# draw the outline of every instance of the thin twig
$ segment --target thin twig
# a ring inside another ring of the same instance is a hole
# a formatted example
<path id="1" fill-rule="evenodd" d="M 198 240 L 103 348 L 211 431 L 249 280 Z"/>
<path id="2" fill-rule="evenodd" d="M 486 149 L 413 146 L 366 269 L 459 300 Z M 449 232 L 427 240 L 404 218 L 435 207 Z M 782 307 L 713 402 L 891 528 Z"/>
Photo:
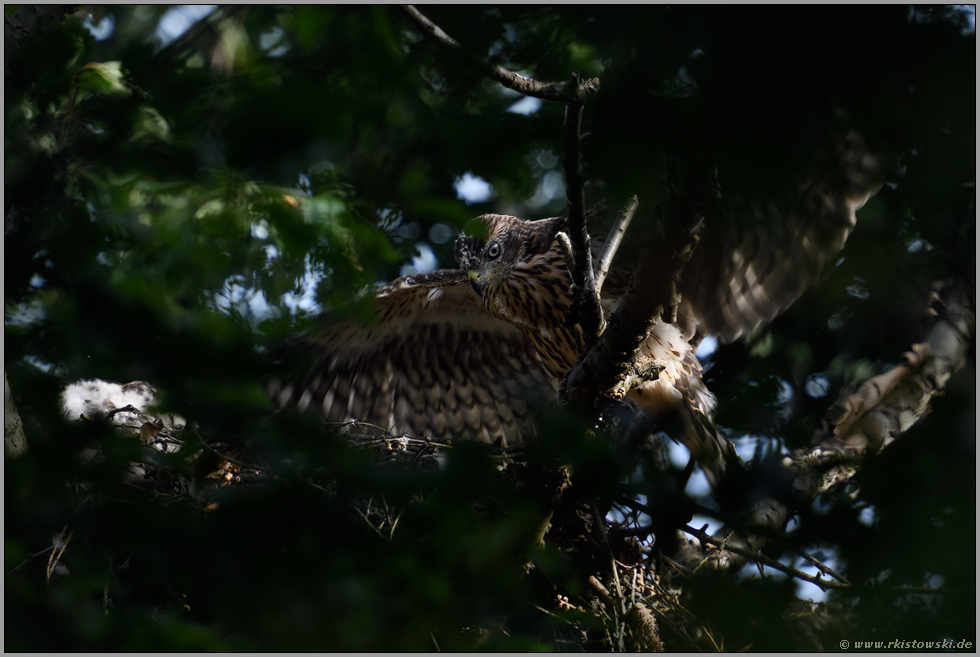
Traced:
<path id="1" fill-rule="evenodd" d="M 520 75 L 504 67 L 494 63 L 484 56 L 473 53 L 466 53 L 471 57 L 486 76 L 508 88 L 525 95 L 541 99 L 569 103 L 582 103 L 599 89 L 599 78 L 587 80 L 580 84 L 573 82 L 563 82 L 543 83 Z M 399 9 L 410 21 L 430 38 L 448 48 L 455 50 L 465 50 L 460 43 L 447 34 L 412 5 L 403 5 Z"/>
<path id="2" fill-rule="evenodd" d="M 595 276 L 595 284 L 597 295 L 601 292 L 602 286 L 611 266 L 622 239 L 632 220 L 638 207 L 638 198 L 634 195 L 620 213 L 612 229 L 607 236 L 603 249 L 599 259 Z"/>
<path id="3" fill-rule="evenodd" d="M 352 507 L 371 529 L 383 540 L 386 540 L 379 528 L 374 525 L 364 512 L 355 506 L 352 505 Z"/>
<path id="4" fill-rule="evenodd" d="M 615 608 L 615 603 L 607 588 L 594 576 L 590 575 L 587 581 L 592 587 L 599 598 L 608 606 L 613 609 Z"/>
<path id="5" fill-rule="evenodd" d="M 850 585 L 849 581 L 841 575 L 836 572 L 814 557 L 801 550 L 797 550 L 797 554 L 805 559 L 825 574 L 833 577 L 842 583 Z"/>
<path id="6" fill-rule="evenodd" d="M 712 537 L 700 530 L 685 525 L 682 530 L 703 542 L 763 564 L 793 577 L 812 583 L 825 591 L 832 588 L 848 588 L 852 585 L 832 580 L 826 580 L 819 577 L 815 577 L 793 568 L 788 567 L 753 550 L 743 548 L 733 545 L 726 541 Z"/>
<path id="7" fill-rule="evenodd" d="M 13 573 L 19 570 L 29 563 L 34 559 L 53 550 L 55 546 L 48 546 L 40 551 L 29 555 L 28 558 L 7 572 L 8 575 Z"/>
<path id="8" fill-rule="evenodd" d="M 67 546 L 73 535 L 73 530 L 68 531 L 68 525 L 66 525 L 56 538 L 54 548 L 49 556 L 46 571 L 46 583 L 49 584 L 51 576 L 56 568 L 67 547 Z M 66 530 L 69 533 L 64 538 Z"/>

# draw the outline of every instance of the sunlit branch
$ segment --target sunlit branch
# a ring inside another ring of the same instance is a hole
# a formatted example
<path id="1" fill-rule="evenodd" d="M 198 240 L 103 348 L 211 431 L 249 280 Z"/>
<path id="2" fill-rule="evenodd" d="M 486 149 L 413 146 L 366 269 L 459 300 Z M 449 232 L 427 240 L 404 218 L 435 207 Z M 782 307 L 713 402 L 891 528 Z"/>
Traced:
<path id="1" fill-rule="evenodd" d="M 580 83 L 576 80 L 561 82 L 544 83 L 520 75 L 504 67 L 494 63 L 484 56 L 473 53 L 467 53 L 477 64 L 486 76 L 508 88 L 525 95 L 542 99 L 570 103 L 582 103 L 599 89 L 599 80 L 595 78 Z M 464 50 L 460 43 L 447 34 L 412 5 L 402 5 L 399 9 L 412 23 L 432 39 L 446 47 L 458 50 Z"/>
<path id="2" fill-rule="evenodd" d="M 617 309 L 611 317 L 605 331 L 597 342 L 566 376 L 562 384 L 562 394 L 575 403 L 591 406 L 596 396 L 601 393 L 620 398 L 628 392 L 628 387 L 623 385 L 638 357 L 640 348 L 649 335 L 650 331 L 663 314 L 670 314 L 678 302 L 676 287 L 682 272 L 699 240 L 699 233 L 703 219 L 702 213 L 692 206 L 679 209 L 679 227 L 672 234 L 661 239 L 644 254 Z"/>
<path id="3" fill-rule="evenodd" d="M 595 276 L 595 285 L 597 293 L 601 292 L 602 286 L 611 266 L 616 253 L 624 235 L 629 226 L 638 207 L 638 198 L 634 195 L 627 204 L 620 212 L 614 225 L 607 237 L 601 254 L 598 263 Z"/>

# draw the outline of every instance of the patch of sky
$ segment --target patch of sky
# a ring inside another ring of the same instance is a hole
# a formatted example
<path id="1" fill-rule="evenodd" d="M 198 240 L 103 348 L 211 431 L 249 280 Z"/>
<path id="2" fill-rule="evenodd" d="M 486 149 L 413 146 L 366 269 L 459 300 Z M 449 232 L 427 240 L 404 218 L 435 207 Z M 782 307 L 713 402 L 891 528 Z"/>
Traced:
<path id="1" fill-rule="evenodd" d="M 537 112 L 542 108 L 542 102 L 540 99 L 528 96 L 526 96 L 511 105 L 505 111 L 528 116 Z"/>
<path id="2" fill-rule="evenodd" d="M 279 57 L 285 54 L 289 51 L 289 47 L 286 41 L 284 30 L 278 26 L 274 26 L 260 34 L 259 41 L 259 46 L 262 51 L 265 51 L 266 55 L 273 58 Z"/>
<path id="3" fill-rule="evenodd" d="M 494 197 L 495 193 L 492 186 L 484 179 L 474 175 L 470 172 L 466 172 L 464 175 L 456 179 L 453 184 L 457 194 L 457 198 L 464 200 L 467 205 L 486 202 L 490 200 Z"/>
<path id="4" fill-rule="evenodd" d="M 263 317 L 268 311 L 268 304 L 261 292 L 243 285 L 244 277 L 236 275 L 225 280 L 221 291 L 214 295 L 214 304 L 218 310 L 228 313 L 234 311 L 247 316 L 255 316 L 251 305 L 255 304 Z"/>
<path id="5" fill-rule="evenodd" d="M 438 261 L 431 247 L 423 241 L 416 244 L 420 254 L 412 257 L 411 263 L 403 264 L 400 269 L 399 275 L 402 276 L 412 275 L 418 273 L 429 273 L 438 267 Z"/>
<path id="6" fill-rule="evenodd" d="M 701 468 L 697 467 L 692 473 L 685 488 L 685 492 L 690 496 L 696 498 L 702 498 L 710 495 L 711 489 L 710 485 L 706 476 Z"/>
<path id="7" fill-rule="evenodd" d="M 954 9 L 964 14 L 966 21 L 966 26 L 961 30 L 961 34 L 967 35 L 975 32 L 976 6 L 974 3 L 969 5 L 953 5 Z"/>
<path id="8" fill-rule="evenodd" d="M 563 191 L 564 187 L 564 180 L 562 174 L 556 171 L 549 171 L 543 175 L 535 193 L 527 202 L 530 207 L 535 208 L 543 207 L 549 203 Z"/>
<path id="9" fill-rule="evenodd" d="M 55 366 L 54 364 L 43 361 L 35 356 L 29 355 L 24 357 L 25 362 L 45 373 L 61 377 L 66 377 L 68 373 L 66 368 L 63 366 Z"/>
<path id="10" fill-rule="evenodd" d="M 774 405 L 776 410 L 776 414 L 779 419 L 785 422 L 791 418 L 793 413 L 792 403 L 795 392 L 794 388 L 790 383 L 783 379 L 778 379 L 780 390 L 776 401 Z"/>
<path id="11" fill-rule="evenodd" d="M 715 518 L 703 515 L 694 514 L 689 522 L 689 526 L 696 529 L 700 529 L 709 535 L 712 535 L 723 527 L 724 523 Z M 703 528 L 707 525 L 706 529 Z"/>
<path id="12" fill-rule="evenodd" d="M 306 270 L 298 285 L 299 293 L 287 292 L 281 296 L 282 303 L 294 314 L 304 313 L 315 314 L 322 312 L 322 307 L 316 302 L 316 292 L 318 284 L 324 277 L 323 271 L 313 269 L 307 255 Z"/>
<path id="13" fill-rule="evenodd" d="M 696 353 L 697 358 L 702 361 L 711 356 L 716 351 L 719 344 L 717 338 L 709 335 L 704 337 L 698 346 Z"/>
<path id="14" fill-rule="evenodd" d="M 298 183 L 299 189 L 307 196 L 312 196 L 312 184 L 310 178 L 305 173 L 301 173 L 298 177 Z"/>
<path id="15" fill-rule="evenodd" d="M 628 519 L 626 515 L 617 508 L 612 507 L 607 514 L 606 519 L 610 521 L 618 524 L 622 524 L 626 523 Z"/>
<path id="16" fill-rule="evenodd" d="M 226 280 L 221 291 L 215 294 L 213 304 L 216 309 L 226 313 L 236 312 L 246 317 L 255 325 L 271 316 L 274 311 L 263 291 L 244 285 L 245 279 L 240 276 L 232 276 Z M 316 301 L 316 291 L 318 283 L 323 277 L 322 272 L 313 269 L 307 256 L 305 273 L 297 283 L 297 291 L 284 293 L 280 298 L 281 303 L 293 314 L 315 314 L 321 312 L 322 308 Z M 274 246 L 267 245 L 266 250 L 267 256 L 272 259 L 276 250 Z"/>
<path id="17" fill-rule="evenodd" d="M 804 385 L 804 390 L 806 394 L 812 398 L 817 399 L 822 398 L 828 394 L 830 386 L 830 382 L 825 373 L 815 373 L 808 377 Z"/>
<path id="18" fill-rule="evenodd" d="M 971 34 L 975 32 L 975 23 L 976 5 L 952 5 L 948 8 L 959 14 L 962 26 L 960 32 L 964 36 Z M 907 20 L 911 22 L 923 23 L 929 20 L 930 14 L 921 10 L 913 4 L 909 9 Z"/>
<path id="19" fill-rule="evenodd" d="M 191 27 L 216 9 L 218 5 L 176 5 L 166 11 L 160 19 L 155 34 L 159 40 L 161 50 L 182 35 Z"/>
<path id="20" fill-rule="evenodd" d="M 504 31 L 503 40 L 496 40 L 491 46 L 488 52 L 490 57 L 494 57 L 502 52 L 506 44 L 513 44 L 517 38 L 516 30 L 513 24 L 508 23 L 504 27 Z"/>
<path id="21" fill-rule="evenodd" d="M 768 449 L 778 449 L 778 443 L 771 438 L 752 434 L 746 434 L 732 440 L 734 448 L 739 457 L 744 461 L 754 460 L 762 455 Z"/>
<path id="22" fill-rule="evenodd" d="M 96 41 L 104 41 L 111 37 L 114 32 L 115 26 L 115 20 L 114 15 L 110 13 L 106 13 L 97 23 L 93 23 L 93 16 L 90 15 L 83 23 L 83 27 L 85 27 Z"/>
<path id="23" fill-rule="evenodd" d="M 35 299 L 26 303 L 22 302 L 15 305 L 6 306 L 13 310 L 9 312 L 5 311 L 5 325 L 27 327 L 41 322 L 46 316 L 46 307 L 40 300 Z"/>
<path id="24" fill-rule="evenodd" d="M 805 551 L 829 569 L 837 571 L 839 567 L 839 555 L 836 548 L 826 547 L 821 549 L 807 548 Z M 826 600 L 829 592 L 823 590 L 817 585 L 801 580 L 797 580 L 796 593 L 798 598 L 811 600 L 815 602 L 822 602 Z M 818 567 L 802 557 L 798 557 L 787 565 L 814 577 L 820 576 L 821 572 Z"/>
<path id="25" fill-rule="evenodd" d="M 874 524 L 876 516 L 876 510 L 874 506 L 870 505 L 861 510 L 858 517 L 858 521 L 869 527 Z"/>
<path id="26" fill-rule="evenodd" d="M 918 238 L 909 243 L 906 250 L 910 253 L 914 253 L 922 251 L 929 252 L 933 250 L 932 245 L 928 241 Z"/>
<path id="27" fill-rule="evenodd" d="M 661 434 L 663 437 L 666 449 L 666 457 L 669 463 L 674 467 L 678 469 L 685 468 L 690 458 L 690 453 L 687 448 L 669 438 L 667 438 L 665 434 Z"/>
<path id="28" fill-rule="evenodd" d="M 867 282 L 863 278 L 855 276 L 854 279 L 855 282 L 845 288 L 848 295 L 859 300 L 865 300 L 870 297 L 870 293 L 863 283 Z"/>
<path id="29" fill-rule="evenodd" d="M 381 208 L 377 213 L 379 220 L 377 224 L 376 224 L 379 229 L 387 232 L 392 230 L 399 226 L 403 220 L 403 215 L 400 211 L 396 211 L 390 208 Z"/>
<path id="30" fill-rule="evenodd" d="M 269 234 L 267 221 L 262 220 L 261 221 L 252 223 L 251 226 L 251 234 L 254 238 L 263 240 L 268 238 Z"/>

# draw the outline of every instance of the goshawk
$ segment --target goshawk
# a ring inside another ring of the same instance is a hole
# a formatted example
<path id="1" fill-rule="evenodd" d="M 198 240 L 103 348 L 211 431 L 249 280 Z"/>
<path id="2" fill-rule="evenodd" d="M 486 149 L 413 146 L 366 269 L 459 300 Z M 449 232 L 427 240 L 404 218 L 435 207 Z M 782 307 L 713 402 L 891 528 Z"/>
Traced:
<path id="1" fill-rule="evenodd" d="M 356 419 L 415 436 L 462 437 L 513 444 L 534 432 L 534 400 L 553 395 L 564 375 L 587 348 L 581 327 L 567 319 L 571 298 L 569 273 L 555 237 L 567 225 L 564 217 L 532 221 L 492 214 L 478 218 L 478 232 L 459 236 L 455 251 L 458 268 L 402 277 L 376 290 L 377 323 L 369 327 L 347 322 L 290 342 L 286 351 L 305 363 L 299 375 L 270 381 L 269 393 L 280 408 L 319 409 L 329 421 Z M 713 399 L 701 381 L 701 368 L 690 340 L 710 333 L 728 342 L 768 322 L 797 300 L 841 247 L 857 221 L 855 214 L 880 186 L 879 165 L 855 141 L 844 141 L 826 165 L 796 180 L 793 189 L 779 200 L 732 196 L 723 199 L 705 227 L 704 238 L 683 273 L 678 317 L 675 324 L 657 323 L 643 347 L 643 355 L 663 366 L 662 375 L 631 394 L 646 408 L 685 400 L 695 409 L 708 413 Z M 621 262 L 602 288 L 601 304 L 607 316 L 615 309 L 633 270 Z"/>

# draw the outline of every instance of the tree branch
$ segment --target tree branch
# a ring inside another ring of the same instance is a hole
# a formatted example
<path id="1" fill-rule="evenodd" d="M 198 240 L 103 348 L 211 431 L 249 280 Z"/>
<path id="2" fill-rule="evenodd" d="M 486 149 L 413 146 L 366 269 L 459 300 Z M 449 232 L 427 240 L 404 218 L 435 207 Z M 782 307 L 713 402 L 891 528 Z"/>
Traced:
<path id="1" fill-rule="evenodd" d="M 613 260 L 624 235 L 629 226 L 638 207 L 638 198 L 634 195 L 621 211 L 613 227 L 607 236 L 596 270 L 595 281 L 596 293 L 599 294 L 605 279 L 610 269 Z"/>
<path id="2" fill-rule="evenodd" d="M 584 102 L 599 90 L 599 78 L 582 80 L 578 72 L 573 72 L 571 81 L 559 83 L 544 83 L 522 76 L 490 61 L 487 57 L 474 53 L 467 53 L 487 77 L 522 94 L 542 99 L 567 103 L 564 124 L 565 156 L 563 160 L 566 184 L 567 209 L 572 258 L 567 259 L 572 281 L 573 302 L 570 311 L 569 322 L 580 323 L 590 345 L 604 330 L 604 321 L 595 281 L 589 237 L 585 220 L 584 185 L 585 179 L 581 161 L 580 133 Z M 411 5 L 402 5 L 399 10 L 431 39 L 444 46 L 456 50 L 465 50 L 462 45 Z"/>
<path id="3" fill-rule="evenodd" d="M 866 381 L 857 388 L 847 387 L 829 410 L 814 436 L 812 448 L 795 452 L 788 464 L 797 474 L 793 487 L 807 499 L 811 499 L 822 493 L 846 484 L 857 471 L 860 458 L 879 452 L 920 421 L 929 413 L 931 399 L 943 392 L 947 381 L 964 363 L 975 333 L 975 319 L 965 283 L 958 281 L 937 283 L 930 295 L 930 313 L 934 319 L 924 342 L 912 345 L 911 351 L 905 353 L 903 363 Z"/>
<path id="4" fill-rule="evenodd" d="M 610 318 L 606 331 L 579 362 L 567 373 L 559 394 L 565 399 L 583 407 L 592 407 L 598 394 L 604 394 L 621 399 L 637 377 L 630 377 L 631 370 L 637 361 L 639 350 L 661 315 L 674 316 L 679 299 L 676 290 L 677 283 L 698 242 L 704 214 L 693 204 L 678 205 L 675 214 L 677 228 L 672 235 L 661 239 L 644 254 L 617 309 Z"/>
<path id="5" fill-rule="evenodd" d="M 573 258 L 568 264 L 572 282 L 572 303 L 569 320 L 573 323 L 580 323 L 589 346 L 604 332 L 605 326 L 593 270 L 590 239 L 585 218 L 584 175 L 581 159 L 580 137 L 583 106 L 582 102 L 569 102 L 566 108 L 564 123 L 565 156 L 563 162 L 565 174 L 569 239 L 571 243 Z M 576 87 L 580 86 L 579 73 L 573 72 L 573 81 Z"/>
<path id="6" fill-rule="evenodd" d="M 582 103 L 599 89 L 599 79 L 595 78 L 579 83 L 577 78 L 570 81 L 562 82 L 543 83 L 520 75 L 492 62 L 484 56 L 473 53 L 467 53 L 476 63 L 486 76 L 508 88 L 525 95 L 545 100 L 573 103 Z M 461 44 L 447 34 L 412 5 L 399 6 L 401 13 L 430 38 L 443 46 L 456 50 L 465 50 Z"/>
<path id="7" fill-rule="evenodd" d="M 905 356 L 905 362 L 865 382 L 859 387 L 845 389 L 815 434 L 812 448 L 797 450 L 783 460 L 787 482 L 781 491 L 754 504 L 747 529 L 782 531 L 794 508 L 807 505 L 819 495 L 847 484 L 859 470 L 863 458 L 881 451 L 927 415 L 931 399 L 942 393 L 949 378 L 965 363 L 968 350 L 974 339 L 975 319 L 965 282 L 955 281 L 937 285 L 930 299 L 935 318 L 924 343 L 916 344 Z M 737 568 L 744 564 L 746 555 L 732 548 L 729 555 L 711 555 L 711 562 L 718 568 Z M 755 532 L 737 540 L 761 550 L 766 539 Z M 730 534 L 732 528 L 722 528 L 716 535 Z"/>
<path id="8" fill-rule="evenodd" d="M 745 547 L 740 547 L 741 540 L 734 544 L 734 535 L 728 539 L 720 539 L 708 535 L 702 531 L 685 525 L 681 530 L 697 538 L 703 543 L 709 544 L 723 551 L 734 553 L 747 559 L 764 565 L 796 578 L 812 583 L 825 591 L 832 588 L 850 588 L 850 584 L 843 582 L 816 577 L 787 566 L 756 551 Z"/>

